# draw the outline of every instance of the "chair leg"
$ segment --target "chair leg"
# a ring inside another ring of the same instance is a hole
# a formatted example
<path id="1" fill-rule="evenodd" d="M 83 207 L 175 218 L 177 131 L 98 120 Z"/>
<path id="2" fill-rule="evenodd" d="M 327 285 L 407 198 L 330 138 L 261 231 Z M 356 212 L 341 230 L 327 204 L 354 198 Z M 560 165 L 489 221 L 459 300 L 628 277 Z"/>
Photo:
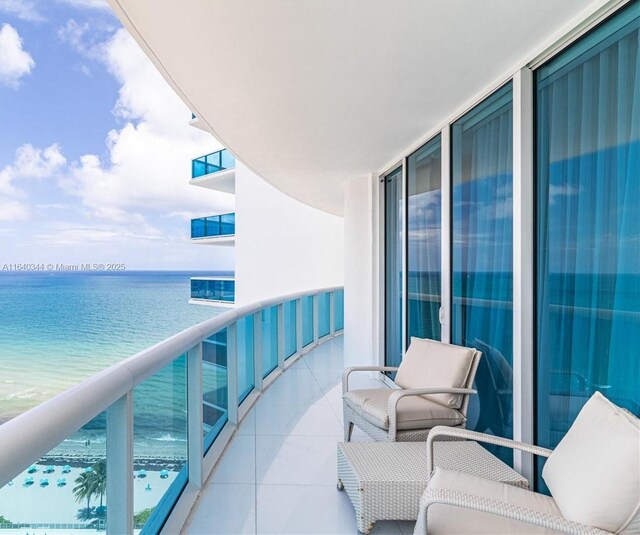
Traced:
<path id="1" fill-rule="evenodd" d="M 344 428 L 344 441 L 346 442 L 350 442 L 353 429 L 354 425 L 353 422 L 351 422 L 345 421 Z"/>

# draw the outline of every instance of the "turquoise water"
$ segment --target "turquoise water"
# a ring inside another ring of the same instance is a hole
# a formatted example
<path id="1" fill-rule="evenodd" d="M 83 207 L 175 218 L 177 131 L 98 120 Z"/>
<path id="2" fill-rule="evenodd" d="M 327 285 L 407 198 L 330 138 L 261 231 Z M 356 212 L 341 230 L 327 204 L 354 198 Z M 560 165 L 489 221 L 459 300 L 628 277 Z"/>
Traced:
<path id="1" fill-rule="evenodd" d="M 112 364 L 199 322 L 222 313 L 227 309 L 189 304 L 190 278 L 194 273 L 168 272 L 75 273 L 0 273 L 0 423 L 36 405 Z"/>

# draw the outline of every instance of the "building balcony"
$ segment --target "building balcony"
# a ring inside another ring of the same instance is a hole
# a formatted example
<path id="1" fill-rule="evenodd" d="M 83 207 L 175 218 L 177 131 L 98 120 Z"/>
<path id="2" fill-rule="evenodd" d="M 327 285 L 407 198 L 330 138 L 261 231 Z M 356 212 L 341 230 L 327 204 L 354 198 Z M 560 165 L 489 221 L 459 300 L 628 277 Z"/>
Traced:
<path id="1" fill-rule="evenodd" d="M 235 169 L 236 161 L 234 156 L 226 149 L 225 149 L 199 157 L 192 160 L 192 171 L 190 184 L 228 193 L 235 193 Z"/>
<path id="2" fill-rule="evenodd" d="M 234 244 L 235 240 L 235 213 L 228 213 L 212 216 L 199 218 L 191 220 L 191 239 L 194 243 L 214 245 L 221 245 L 230 246 Z"/>
<path id="3" fill-rule="evenodd" d="M 283 375 L 269 387 L 246 414 L 198 500 L 184 528 L 185 534 L 265 534 L 269 533 L 288 534 L 318 533 L 329 534 L 356 534 L 357 529 L 355 512 L 347 493 L 336 490 L 336 444 L 343 441 L 341 373 L 345 366 L 342 336 L 328 340 L 288 367 Z M 401 535 L 413 533 L 414 522 L 379 521 L 372 533 Z M 351 379 L 358 388 L 386 388 L 384 382 L 355 373 Z M 356 427 L 352 441 L 369 441 L 373 440 Z"/>
<path id="4" fill-rule="evenodd" d="M 231 277 L 195 277 L 191 279 L 191 289 L 190 302 L 196 304 L 227 305 L 233 305 L 235 301 L 235 280 Z"/>

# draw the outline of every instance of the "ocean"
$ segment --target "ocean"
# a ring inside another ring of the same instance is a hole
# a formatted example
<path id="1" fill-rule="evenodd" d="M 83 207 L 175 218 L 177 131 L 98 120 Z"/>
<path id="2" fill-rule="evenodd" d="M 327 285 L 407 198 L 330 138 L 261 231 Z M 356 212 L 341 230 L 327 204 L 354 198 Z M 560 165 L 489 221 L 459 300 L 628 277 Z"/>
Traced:
<path id="1" fill-rule="evenodd" d="M 0 423 L 29 409 L 101 370 L 192 325 L 222 313 L 227 309 L 189 304 L 190 278 L 195 273 L 177 272 L 40 272 L 34 273 L 0 272 Z M 180 374 L 178 362 L 173 377 Z"/>

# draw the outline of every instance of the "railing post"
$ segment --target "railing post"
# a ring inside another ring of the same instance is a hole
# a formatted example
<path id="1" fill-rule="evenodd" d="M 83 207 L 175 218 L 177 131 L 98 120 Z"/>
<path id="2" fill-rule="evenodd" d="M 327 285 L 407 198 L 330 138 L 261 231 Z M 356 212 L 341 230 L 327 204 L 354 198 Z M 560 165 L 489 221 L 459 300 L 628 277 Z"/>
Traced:
<path id="1" fill-rule="evenodd" d="M 319 296 L 317 293 L 313 295 L 312 301 L 313 319 L 313 340 L 315 346 L 318 342 L 319 336 Z"/>
<path id="2" fill-rule="evenodd" d="M 188 433 L 188 481 L 200 489 L 202 485 L 203 429 L 202 354 L 202 342 L 187 351 L 187 411 Z"/>
<path id="3" fill-rule="evenodd" d="M 284 312 L 284 304 L 282 303 L 277 306 L 277 331 L 278 341 L 277 345 L 278 351 L 278 367 L 282 370 L 284 370 L 285 364 L 285 332 L 284 325 L 285 321 Z"/>
<path id="4" fill-rule="evenodd" d="M 106 488 L 107 508 L 106 529 L 108 534 L 120 535 L 133 533 L 133 410 L 132 391 L 129 392 L 112 404 L 106 411 L 107 429 L 106 449 L 107 453 L 106 474 Z"/>
<path id="5" fill-rule="evenodd" d="M 296 322 L 295 326 L 296 330 L 296 352 L 299 356 L 302 350 L 303 344 L 303 320 L 302 299 L 300 298 L 296 300 Z"/>
<path id="6" fill-rule="evenodd" d="M 254 380 L 256 389 L 262 390 L 263 385 L 262 353 L 262 313 L 259 311 L 253 315 L 254 333 L 254 367 L 255 375 Z"/>
<path id="7" fill-rule="evenodd" d="M 330 336 L 333 336 L 335 333 L 335 310 L 336 290 L 329 293 L 330 304 L 329 309 L 330 307 Z"/>
<path id="8" fill-rule="evenodd" d="M 237 332 L 237 323 L 233 323 L 227 327 L 227 388 L 228 396 L 227 403 L 228 419 L 233 425 L 237 425 L 238 421 L 238 369 Z"/>

